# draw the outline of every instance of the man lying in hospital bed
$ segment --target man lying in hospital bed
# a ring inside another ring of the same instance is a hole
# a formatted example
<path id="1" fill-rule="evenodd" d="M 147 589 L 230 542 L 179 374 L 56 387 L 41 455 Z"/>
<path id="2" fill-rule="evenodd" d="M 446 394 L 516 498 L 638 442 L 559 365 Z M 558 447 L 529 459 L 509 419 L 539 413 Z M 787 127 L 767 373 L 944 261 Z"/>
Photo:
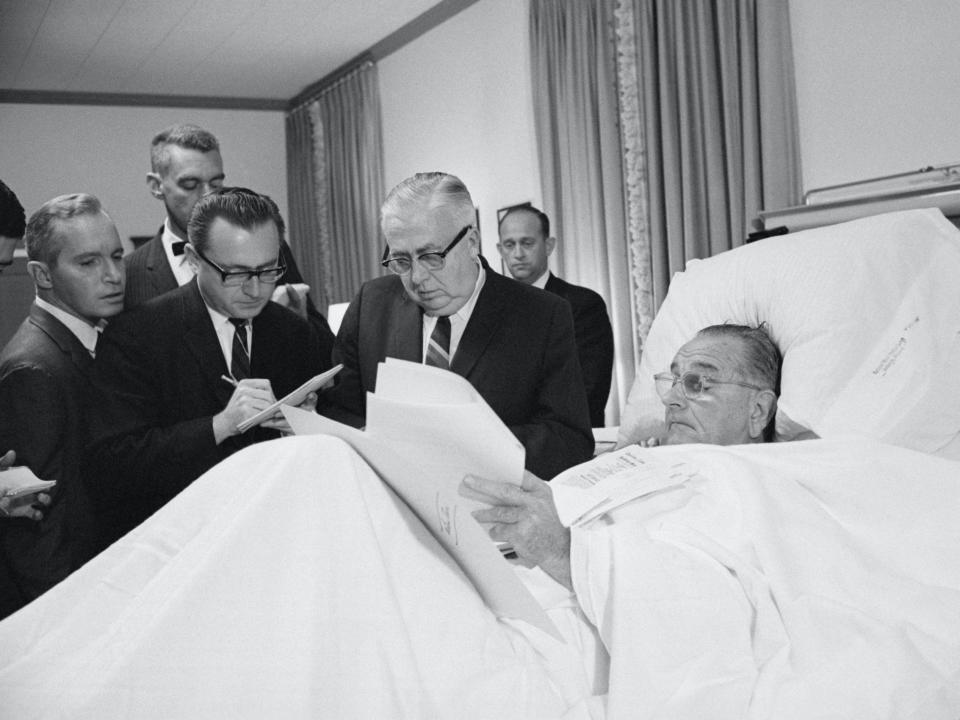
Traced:
<path id="1" fill-rule="evenodd" d="M 960 708 L 960 464 L 943 458 L 960 431 L 954 395 L 935 397 L 936 387 L 950 389 L 957 372 L 929 385 L 918 371 L 913 394 L 892 388 L 901 403 L 874 403 L 860 423 L 836 409 L 844 388 L 806 398 L 798 387 L 830 365 L 853 377 L 885 339 L 879 331 L 856 352 L 836 356 L 842 342 L 804 371 L 790 360 L 815 333 L 786 332 L 772 317 L 743 318 L 733 313 L 697 326 L 729 321 L 755 325 L 765 320 L 784 352 L 783 396 L 794 424 L 806 419 L 825 440 L 721 447 L 690 445 L 637 451 L 653 458 L 686 463 L 686 483 L 663 478 L 658 490 L 571 529 L 571 583 L 611 654 L 609 691 L 599 698 L 570 647 L 531 627 L 490 614 L 464 576 L 426 529 L 347 446 L 331 438 L 291 438 L 250 448 L 216 467 L 153 518 L 28 607 L 0 624 L 0 704 L 9 717 L 603 717 L 956 717 Z M 866 237 L 897 229 L 927 261 L 906 266 L 916 279 L 887 308 L 894 317 L 911 297 L 923 335 L 904 334 L 906 345 L 875 367 L 896 379 L 897 359 L 926 362 L 925 371 L 945 370 L 943 344 L 955 343 L 960 325 L 940 336 L 959 306 L 960 244 L 941 218 L 922 213 L 864 228 Z M 930 419 L 935 429 L 906 427 L 902 448 L 893 445 L 894 411 Z M 927 281 L 936 283 L 939 301 L 932 330 L 922 301 Z M 631 409 L 639 439 L 663 431 L 662 404 L 658 427 Z M 861 288 L 862 305 L 851 305 L 862 324 L 891 325 L 859 309 L 870 305 Z M 664 372 L 688 333 L 651 372 Z M 912 355 L 912 339 L 921 338 L 923 352 Z M 855 278 L 857 265 L 840 269 Z"/>

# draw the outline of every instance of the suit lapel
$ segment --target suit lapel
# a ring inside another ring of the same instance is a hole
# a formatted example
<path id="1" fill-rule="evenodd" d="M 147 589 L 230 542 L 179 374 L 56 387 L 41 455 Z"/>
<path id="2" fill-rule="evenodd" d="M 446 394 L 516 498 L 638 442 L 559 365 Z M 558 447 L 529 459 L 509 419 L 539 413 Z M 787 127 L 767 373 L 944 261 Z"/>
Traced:
<path id="1" fill-rule="evenodd" d="M 422 309 L 408 297 L 401 287 L 401 302 L 394 304 L 396 314 L 395 321 L 391 323 L 392 333 L 387 346 L 385 356 L 417 362 L 422 362 L 423 343 L 422 334 L 423 330 Z"/>
<path id="2" fill-rule="evenodd" d="M 178 284 L 171 268 L 163 247 L 162 238 L 163 226 L 160 231 L 149 243 L 146 264 L 152 289 L 156 295 L 162 294 L 178 287 Z"/>
<path id="3" fill-rule="evenodd" d="M 184 332 L 184 343 L 196 361 L 199 376 L 221 406 L 226 404 L 232 393 L 232 387 L 220 377 L 229 374 L 225 359 L 207 309 L 201 297 L 195 279 L 180 290 L 178 310 Z"/>
<path id="4" fill-rule="evenodd" d="M 484 262 L 486 277 L 485 281 L 452 361 L 451 370 L 467 378 L 500 326 L 499 318 L 506 309 L 502 294 L 498 289 L 499 282 L 515 282 L 503 279 L 488 268 Z"/>
<path id="5" fill-rule="evenodd" d="M 49 313 L 36 305 L 31 305 L 29 316 L 31 323 L 48 336 L 60 349 L 63 353 L 69 356 L 74 365 L 84 372 L 88 369 L 92 361 L 90 354 L 75 335 L 62 323 Z"/>

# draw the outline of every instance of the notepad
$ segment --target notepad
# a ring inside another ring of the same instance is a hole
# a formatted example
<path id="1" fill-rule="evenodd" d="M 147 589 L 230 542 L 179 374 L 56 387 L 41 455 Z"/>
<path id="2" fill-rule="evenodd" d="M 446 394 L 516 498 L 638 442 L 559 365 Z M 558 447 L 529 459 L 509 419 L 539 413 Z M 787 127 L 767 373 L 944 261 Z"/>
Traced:
<path id="1" fill-rule="evenodd" d="M 0 474 L 0 486 L 7 488 L 3 497 L 14 498 L 46 490 L 56 485 L 56 480 L 41 480 L 26 466 L 15 466 Z"/>
<path id="2" fill-rule="evenodd" d="M 282 405 L 297 406 L 304 401 L 309 394 L 318 390 L 325 385 L 342 369 L 343 365 L 339 364 L 329 370 L 313 377 L 285 396 L 246 420 L 238 424 L 237 429 L 242 433 L 268 419 L 278 412 Z"/>

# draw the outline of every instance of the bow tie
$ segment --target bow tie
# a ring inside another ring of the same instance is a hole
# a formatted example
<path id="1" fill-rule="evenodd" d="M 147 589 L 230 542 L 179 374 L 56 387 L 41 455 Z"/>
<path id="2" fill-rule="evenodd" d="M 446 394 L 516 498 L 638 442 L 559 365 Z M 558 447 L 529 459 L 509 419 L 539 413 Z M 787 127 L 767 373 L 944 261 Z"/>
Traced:
<path id="1" fill-rule="evenodd" d="M 171 246 L 172 248 L 172 252 L 174 256 L 179 256 L 183 255 L 185 251 L 186 241 L 174 241 Z"/>

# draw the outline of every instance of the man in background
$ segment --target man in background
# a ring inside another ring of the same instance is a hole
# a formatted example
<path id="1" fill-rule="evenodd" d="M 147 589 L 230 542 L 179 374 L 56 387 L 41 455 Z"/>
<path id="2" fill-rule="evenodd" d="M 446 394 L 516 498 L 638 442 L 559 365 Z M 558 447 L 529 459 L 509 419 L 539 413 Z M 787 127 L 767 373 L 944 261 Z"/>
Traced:
<path id="1" fill-rule="evenodd" d="M 604 427 L 604 412 L 610 389 L 614 355 L 613 333 L 604 301 L 599 294 L 587 288 L 571 284 L 553 275 L 548 268 L 548 258 L 555 248 L 558 240 L 550 235 L 549 218 L 541 211 L 531 206 L 511 208 L 500 220 L 498 249 L 509 272 L 519 282 L 546 290 L 565 299 L 572 307 L 577 350 L 587 396 L 592 427 Z"/>
<path id="2" fill-rule="evenodd" d="M 16 448 L 18 460 L 40 478 L 56 480 L 46 517 L 35 523 L 22 520 L 3 523 L 0 552 L 0 617 L 7 615 L 53 586 L 90 557 L 93 548 L 91 511 L 78 469 L 86 446 L 89 375 L 102 322 L 123 310 L 124 278 L 123 250 L 115 225 L 94 196 L 76 193 L 49 200 L 32 216 L 26 228 L 27 266 L 38 294 L 27 318 L 0 355 L 0 445 Z"/>
<path id="3" fill-rule="evenodd" d="M 0 273 L 12 264 L 15 248 L 24 235 L 26 221 L 24 209 L 14 192 L 4 183 L 0 180 Z"/>
<path id="4" fill-rule="evenodd" d="M 280 242 L 281 220 L 273 201 L 245 188 L 220 188 L 198 200 L 190 220 L 186 256 L 195 277 L 186 284 L 120 316 L 106 330 L 94 368 L 93 383 L 102 400 L 93 414 L 89 477 L 103 531 L 102 543 L 115 540 L 152 514 L 204 472 L 235 451 L 254 442 L 275 438 L 290 427 L 275 417 L 243 433 L 239 425 L 316 374 L 325 366 L 314 334 L 308 323 L 294 312 L 269 300 L 284 271 Z M 310 396 L 304 405 L 313 410 L 317 396 Z"/>
<path id="5" fill-rule="evenodd" d="M 126 308 L 130 309 L 156 296 L 186 284 L 194 277 L 193 265 L 187 259 L 184 249 L 188 240 L 188 224 L 192 210 L 203 196 L 223 186 L 225 177 L 219 143 L 214 135 L 198 126 L 185 124 L 172 126 L 155 135 L 151 144 L 151 171 L 147 175 L 147 183 L 150 193 L 165 204 L 166 218 L 156 236 L 127 257 L 127 273 Z M 281 219 L 280 236 L 282 260 L 287 269 L 283 284 L 276 286 L 272 299 L 279 304 L 290 307 L 311 323 L 320 343 L 322 356 L 329 368 L 334 336 L 324 316 L 319 313 L 309 295 L 293 287 L 304 282 L 284 234 L 285 229 Z"/>
<path id="6" fill-rule="evenodd" d="M 366 282 L 346 312 L 337 341 L 337 360 L 345 364 L 335 388 L 326 395 L 331 404 L 321 411 L 334 417 L 363 425 L 366 411 L 366 393 L 374 391 L 378 364 L 388 356 L 443 367 L 466 378 L 526 448 L 526 468 L 546 478 L 589 458 L 594 450 L 586 399 L 574 343 L 573 324 L 569 305 L 556 297 L 513 282 L 492 271 L 480 255 L 475 207 L 468 191 L 460 179 L 437 171 L 409 177 L 391 191 L 381 209 L 381 224 L 387 245 L 383 264 L 394 274 Z"/>

